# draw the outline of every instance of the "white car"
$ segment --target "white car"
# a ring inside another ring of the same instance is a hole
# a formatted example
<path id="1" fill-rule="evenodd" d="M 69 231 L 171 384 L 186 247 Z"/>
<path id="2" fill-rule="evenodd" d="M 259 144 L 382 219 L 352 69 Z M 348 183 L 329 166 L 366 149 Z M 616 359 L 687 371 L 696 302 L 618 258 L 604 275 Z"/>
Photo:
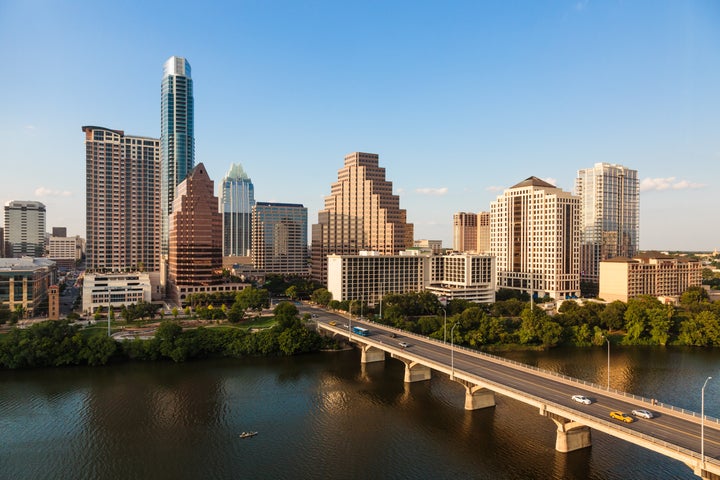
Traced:
<path id="1" fill-rule="evenodd" d="M 403 348 L 405 348 L 409 347 L 409 344 L 405 342 L 401 342 L 397 343 Z"/>
<path id="2" fill-rule="evenodd" d="M 582 395 L 574 395 L 570 398 L 576 402 L 588 405 L 592 403 L 592 402 L 589 398 Z"/>
<path id="3" fill-rule="evenodd" d="M 653 413 L 647 410 L 643 409 L 636 409 L 631 412 L 634 416 L 643 418 L 650 419 L 654 417 Z"/>

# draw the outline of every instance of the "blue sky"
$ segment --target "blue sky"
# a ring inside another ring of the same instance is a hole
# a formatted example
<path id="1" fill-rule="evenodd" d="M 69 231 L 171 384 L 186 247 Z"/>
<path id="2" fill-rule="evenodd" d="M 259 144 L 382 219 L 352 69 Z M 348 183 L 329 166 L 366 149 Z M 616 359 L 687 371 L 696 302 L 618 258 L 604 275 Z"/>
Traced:
<path id="1" fill-rule="evenodd" d="M 185 56 L 192 66 L 195 94 L 196 162 L 203 162 L 217 185 L 232 162 L 240 162 L 255 184 L 256 200 L 301 203 L 308 207 L 309 223 L 314 223 L 346 154 L 355 151 L 376 152 L 415 229 L 415 238 L 441 239 L 451 247 L 453 212 L 485 210 L 502 190 L 534 174 L 571 192 L 577 171 L 599 162 L 619 163 L 638 170 L 642 182 L 640 245 L 642 249 L 712 250 L 720 247 L 720 224 L 716 214 L 720 176 L 720 3 L 713 1 L 362 1 L 133 2 L 0 0 L 0 200 L 40 200 L 48 206 L 48 226 L 67 226 L 70 234 L 85 235 L 85 168 L 82 125 L 99 125 L 137 135 L 159 137 L 162 64 L 170 55 Z"/>

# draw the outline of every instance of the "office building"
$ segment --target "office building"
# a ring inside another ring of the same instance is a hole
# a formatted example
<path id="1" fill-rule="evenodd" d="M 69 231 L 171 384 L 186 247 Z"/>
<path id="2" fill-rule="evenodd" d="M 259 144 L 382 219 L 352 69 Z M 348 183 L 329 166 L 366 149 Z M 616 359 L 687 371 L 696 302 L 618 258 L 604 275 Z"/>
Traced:
<path id="1" fill-rule="evenodd" d="M 639 184 L 637 172 L 621 165 L 598 163 L 591 168 L 579 170 L 575 185 L 575 194 L 580 197 L 581 227 L 581 238 L 580 242 L 581 254 L 581 280 L 588 291 L 583 293 L 596 293 L 599 280 L 599 262 L 616 257 L 632 257 L 637 253 L 639 244 Z"/>
<path id="2" fill-rule="evenodd" d="M 94 126 L 84 126 L 86 161 L 86 266 L 89 271 L 106 272 L 118 272 L 132 270 L 159 271 L 160 249 L 160 147 L 158 139 L 125 135 L 123 131 Z"/>
<path id="3" fill-rule="evenodd" d="M 57 285 L 57 269 L 54 261 L 46 258 L 37 258 L 23 257 L 21 258 L 10 258 L 0 259 L 0 303 L 12 311 L 21 308 L 26 318 L 35 316 L 48 311 L 48 291 L 51 285 Z"/>
<path id="4" fill-rule="evenodd" d="M 580 259 L 579 250 L 579 198 L 535 177 L 531 177 L 506 190 L 491 203 L 490 219 L 491 253 L 496 257 L 497 287 L 524 291 L 538 297 L 548 296 L 557 299 L 577 297 L 580 293 L 579 268 Z"/>
<path id="5" fill-rule="evenodd" d="M 150 274 L 146 272 L 137 272 L 127 274 L 123 273 L 103 274 L 86 274 L 83 279 L 82 308 L 84 315 L 92 315 L 101 306 L 106 312 L 110 306 L 118 312 L 123 306 L 128 306 L 143 302 L 151 303 L 152 297 L 152 291 L 153 287 Z"/>
<path id="6" fill-rule="evenodd" d="M 0 258 L 3 258 L 7 256 L 5 240 L 4 227 L 0 227 Z M 4 226 L 4 221 L 3 224 Z"/>
<path id="7" fill-rule="evenodd" d="M 476 213 L 458 212 L 453 215 L 453 250 L 457 252 L 475 252 L 477 249 L 477 217 Z"/>
<path id="8" fill-rule="evenodd" d="M 234 256 L 245 257 L 250 256 L 252 242 L 251 227 L 251 220 L 253 208 L 255 204 L 253 183 L 240 164 L 232 164 L 222 181 L 219 198 L 220 211 L 222 215 L 223 229 L 223 256 Z"/>
<path id="9" fill-rule="evenodd" d="M 385 169 L 378 166 L 379 155 L 370 153 L 355 152 L 345 156 L 344 167 L 339 170 L 337 182 L 331 184 L 331 194 L 325 198 L 325 206 L 318 214 L 318 223 L 312 226 L 312 276 L 314 280 L 324 284 L 327 279 L 327 254 L 353 255 L 363 251 L 375 251 L 385 255 L 394 255 L 413 245 L 413 225 L 406 220 L 406 211 L 400 208 L 399 196 L 392 194 L 392 183 L 385 179 Z"/>
<path id="10" fill-rule="evenodd" d="M 7 257 L 18 258 L 25 256 L 32 257 L 41 257 L 45 255 L 46 244 L 45 240 L 46 220 L 46 208 L 43 203 L 35 201 L 9 201 L 4 208 L 5 214 L 4 229 Z"/>
<path id="11" fill-rule="evenodd" d="M 170 289 L 168 295 L 176 301 L 181 301 L 180 295 L 181 287 L 210 285 L 219 281 L 222 268 L 222 219 L 218 209 L 218 200 L 214 193 L 214 183 L 209 177 L 203 163 L 199 163 L 178 186 L 177 192 L 173 204 L 173 211 L 170 217 L 170 236 L 168 281 Z"/>
<path id="12" fill-rule="evenodd" d="M 307 208 L 299 204 L 257 202 L 252 209 L 252 261 L 255 269 L 267 273 L 290 275 L 309 276 L 308 244 L 307 239 Z"/>
<path id="13" fill-rule="evenodd" d="M 52 236 L 57 237 L 66 237 L 67 235 L 67 228 L 65 227 L 52 227 Z"/>
<path id="14" fill-rule="evenodd" d="M 443 249 L 442 246 L 442 240 L 417 239 L 419 240 L 414 240 L 413 244 L 415 248 L 428 251 L 435 255 L 440 255 Z"/>
<path id="15" fill-rule="evenodd" d="M 72 269 L 82 259 L 82 240 L 79 236 L 71 237 L 62 237 L 50 236 L 48 243 L 48 258 L 56 262 L 59 269 L 64 270 Z"/>
<path id="16" fill-rule="evenodd" d="M 161 194 L 162 216 L 162 254 L 166 255 L 168 251 L 169 239 L 169 217 L 173 210 L 173 204 L 178 185 L 185 179 L 194 166 L 194 108 L 193 85 L 190 65 L 185 58 L 173 56 L 166 61 L 163 67 L 163 76 L 161 86 L 161 134 L 160 138 L 161 152 Z"/>
<path id="17" fill-rule="evenodd" d="M 495 267 L 495 258 L 490 254 L 454 253 L 447 255 L 430 257 L 431 265 L 431 277 L 426 289 L 440 297 L 444 297 L 448 300 L 461 299 L 478 303 L 495 303 L 495 280 L 496 276 Z"/>
<path id="18" fill-rule="evenodd" d="M 490 212 L 483 212 L 485 211 L 477 213 L 477 253 L 490 253 Z"/>

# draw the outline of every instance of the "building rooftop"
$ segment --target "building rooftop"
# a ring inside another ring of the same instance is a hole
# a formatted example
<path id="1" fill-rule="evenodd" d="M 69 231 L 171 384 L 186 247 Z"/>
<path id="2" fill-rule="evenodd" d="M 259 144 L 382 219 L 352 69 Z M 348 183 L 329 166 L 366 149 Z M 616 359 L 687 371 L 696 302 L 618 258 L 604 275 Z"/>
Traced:
<path id="1" fill-rule="evenodd" d="M 32 258 L 34 257 L 22 257 L 20 258 L 0 258 L 0 271 L 23 271 L 46 267 L 54 266 L 56 262 L 48 258 L 42 257 Z"/>
<path id="2" fill-rule="evenodd" d="M 553 188 L 557 188 L 557 187 L 549 183 L 534 176 L 532 176 L 509 188 L 518 188 L 531 186 L 538 187 Z"/>

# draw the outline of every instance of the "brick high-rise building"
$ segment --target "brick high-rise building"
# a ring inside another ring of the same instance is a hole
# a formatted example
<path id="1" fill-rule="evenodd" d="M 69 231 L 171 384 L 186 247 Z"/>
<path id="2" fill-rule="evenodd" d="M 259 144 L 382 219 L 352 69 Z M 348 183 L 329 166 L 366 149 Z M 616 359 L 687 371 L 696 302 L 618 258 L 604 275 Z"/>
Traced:
<path id="1" fill-rule="evenodd" d="M 192 285 L 209 285 L 218 281 L 219 273 L 222 268 L 222 218 L 218 208 L 218 200 L 214 193 L 214 183 L 209 177 L 203 163 L 199 163 L 178 186 L 173 205 L 173 211 L 170 217 L 170 232 L 168 281 L 170 286 L 169 295 L 177 301 L 177 287 Z"/>
<path id="2" fill-rule="evenodd" d="M 385 180 L 385 169 L 378 166 L 379 155 L 370 153 L 355 152 L 345 156 L 344 165 L 338 172 L 338 181 L 331 184 L 331 194 L 325 198 L 325 207 L 318 214 L 318 223 L 312 226 L 312 276 L 315 281 L 325 283 L 327 278 L 327 255 L 333 254 L 346 255 L 353 255 L 363 251 L 374 251 L 384 254 L 394 255 L 413 245 L 413 225 L 407 222 L 405 209 L 400 209 L 399 196 L 392 194 L 392 182 Z"/>
<path id="3" fill-rule="evenodd" d="M 483 211 L 477 214 L 477 253 L 486 253 L 490 252 L 490 212 Z"/>
<path id="4" fill-rule="evenodd" d="M 458 212 L 453 215 L 453 249 L 457 252 L 476 252 L 477 248 L 477 217 L 476 213 Z"/>
<path id="5" fill-rule="evenodd" d="M 541 297 L 548 295 L 556 300 L 580 295 L 579 265 L 580 261 L 579 246 L 580 223 L 579 214 L 579 198 L 536 177 L 531 177 L 508 189 L 491 204 L 491 253 L 496 256 L 497 287 L 520 290 Z"/>
<path id="6" fill-rule="evenodd" d="M 86 264 L 89 271 L 114 272 L 142 269 L 148 271 L 159 271 L 161 214 L 160 205 L 160 145 L 158 139 L 146 137 L 126 136 L 123 131 L 94 126 L 84 126 L 86 158 Z"/>

